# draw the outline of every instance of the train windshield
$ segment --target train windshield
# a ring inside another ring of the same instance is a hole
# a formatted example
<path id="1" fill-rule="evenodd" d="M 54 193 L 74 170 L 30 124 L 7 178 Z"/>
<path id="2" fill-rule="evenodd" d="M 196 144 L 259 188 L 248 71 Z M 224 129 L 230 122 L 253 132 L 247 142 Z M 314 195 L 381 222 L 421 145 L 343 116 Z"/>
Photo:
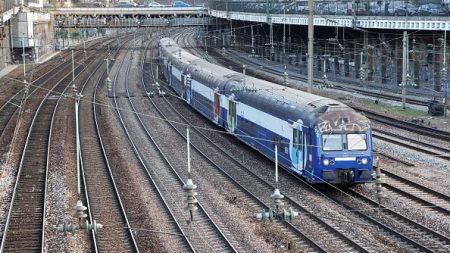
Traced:
<path id="1" fill-rule="evenodd" d="M 343 149 L 343 145 L 342 136 L 341 134 L 325 134 L 327 135 L 322 135 L 322 139 L 323 149 L 325 151 L 338 151 Z"/>
<path id="2" fill-rule="evenodd" d="M 324 151 L 340 151 L 345 149 L 351 151 L 356 151 L 367 150 L 367 141 L 366 134 L 334 134 L 328 133 L 330 134 L 322 134 L 322 147 Z"/>
<path id="3" fill-rule="evenodd" d="M 366 150 L 367 148 L 366 135 L 364 134 L 347 134 L 347 138 L 348 150 Z"/>

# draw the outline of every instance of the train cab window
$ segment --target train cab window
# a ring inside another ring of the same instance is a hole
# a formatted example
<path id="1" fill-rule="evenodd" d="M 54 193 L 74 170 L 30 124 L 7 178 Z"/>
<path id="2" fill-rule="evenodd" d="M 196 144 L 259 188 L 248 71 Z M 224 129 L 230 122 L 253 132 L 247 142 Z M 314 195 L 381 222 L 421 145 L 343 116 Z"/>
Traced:
<path id="1" fill-rule="evenodd" d="M 322 140 L 323 150 L 326 151 L 338 151 L 343 149 L 343 144 L 342 135 L 340 134 L 326 134 L 322 135 Z"/>
<path id="2" fill-rule="evenodd" d="M 366 134 L 347 134 L 347 140 L 348 150 L 365 150 L 367 149 Z"/>

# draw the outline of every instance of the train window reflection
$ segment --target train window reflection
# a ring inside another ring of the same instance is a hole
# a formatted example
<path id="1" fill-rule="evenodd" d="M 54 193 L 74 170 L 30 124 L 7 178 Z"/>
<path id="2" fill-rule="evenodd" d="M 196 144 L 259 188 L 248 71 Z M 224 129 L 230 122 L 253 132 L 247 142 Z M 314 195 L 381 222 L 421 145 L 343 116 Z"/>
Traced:
<path id="1" fill-rule="evenodd" d="M 326 151 L 336 151 L 344 149 L 343 148 L 342 134 L 325 134 L 323 136 L 322 134 L 323 150 Z"/>
<path id="2" fill-rule="evenodd" d="M 366 139 L 366 135 L 364 134 L 348 134 L 347 136 L 348 150 L 366 150 L 367 148 Z"/>

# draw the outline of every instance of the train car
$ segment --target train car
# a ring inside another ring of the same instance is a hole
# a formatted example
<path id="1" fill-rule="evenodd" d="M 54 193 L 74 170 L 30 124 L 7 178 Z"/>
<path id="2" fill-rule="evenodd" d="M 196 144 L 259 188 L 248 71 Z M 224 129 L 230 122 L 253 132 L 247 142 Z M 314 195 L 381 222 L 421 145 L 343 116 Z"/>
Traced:
<path id="1" fill-rule="evenodd" d="M 275 160 L 275 144 L 278 148 L 278 160 L 281 166 L 303 177 L 312 184 L 328 183 L 338 185 L 350 185 L 372 181 L 372 171 L 373 155 L 370 122 L 367 118 L 340 102 L 262 80 L 249 77 L 231 70 L 208 62 L 183 50 L 171 38 L 162 38 L 159 44 L 160 63 L 163 74 L 174 91 L 192 107 L 214 123 L 222 127 L 248 145 L 272 160 Z"/>

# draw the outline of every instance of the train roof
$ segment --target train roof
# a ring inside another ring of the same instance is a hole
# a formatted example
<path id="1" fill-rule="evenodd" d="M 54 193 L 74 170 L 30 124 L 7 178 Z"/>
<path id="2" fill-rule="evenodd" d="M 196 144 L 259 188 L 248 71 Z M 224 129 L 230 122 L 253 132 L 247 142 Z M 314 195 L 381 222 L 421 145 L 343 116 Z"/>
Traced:
<path id="1" fill-rule="evenodd" d="M 172 56 L 174 56 L 172 60 L 178 61 L 186 65 L 190 73 L 199 73 L 210 80 L 212 79 L 221 80 L 226 87 L 221 87 L 229 93 L 233 93 L 244 102 L 247 100 L 258 99 L 265 102 L 259 102 L 258 105 L 264 107 L 265 111 L 274 111 L 274 115 L 279 115 L 280 110 L 295 112 L 298 116 L 308 122 L 303 122 L 308 125 L 319 124 L 330 120 L 337 115 L 342 115 L 338 117 L 347 117 L 346 121 L 351 122 L 359 122 L 358 124 L 365 126 L 358 130 L 362 131 L 369 126 L 369 121 L 366 117 L 356 112 L 351 108 L 341 102 L 309 93 L 296 89 L 280 85 L 264 80 L 252 77 L 209 62 L 203 59 L 191 54 L 178 46 L 175 41 L 169 38 L 165 38 L 160 40 L 160 45 L 164 47 Z M 212 82 L 216 84 L 221 82 Z"/>

